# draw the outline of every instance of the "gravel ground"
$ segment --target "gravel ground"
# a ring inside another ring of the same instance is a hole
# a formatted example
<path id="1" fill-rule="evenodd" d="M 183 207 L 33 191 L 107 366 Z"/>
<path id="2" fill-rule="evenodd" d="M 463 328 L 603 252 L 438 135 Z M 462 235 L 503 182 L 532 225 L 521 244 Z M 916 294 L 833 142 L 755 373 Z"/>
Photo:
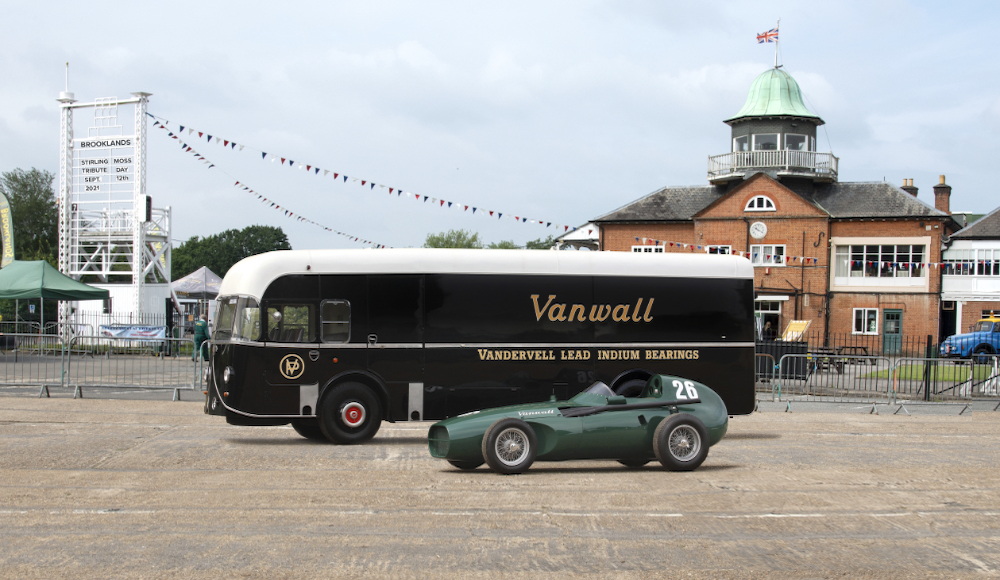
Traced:
<path id="1" fill-rule="evenodd" d="M 0 578 L 253 578 L 346 577 L 415 578 L 624 578 L 805 579 L 988 578 L 1000 575 L 1000 414 L 981 404 L 958 415 L 959 407 L 908 408 L 909 415 L 884 405 L 870 415 L 871 406 L 806 404 L 761 403 L 762 413 L 732 419 L 728 438 L 712 449 L 705 464 L 693 473 L 669 473 L 653 465 L 632 471 L 610 462 L 537 463 L 527 474 L 503 477 L 482 469 L 464 473 L 428 456 L 425 440 L 428 423 L 385 424 L 373 442 L 355 447 L 308 442 L 286 427 L 231 427 L 222 418 L 205 416 L 194 392 L 173 403 L 169 392 L 96 391 L 77 401 L 60 392 L 38 400 L 37 389 L 0 391 Z"/>

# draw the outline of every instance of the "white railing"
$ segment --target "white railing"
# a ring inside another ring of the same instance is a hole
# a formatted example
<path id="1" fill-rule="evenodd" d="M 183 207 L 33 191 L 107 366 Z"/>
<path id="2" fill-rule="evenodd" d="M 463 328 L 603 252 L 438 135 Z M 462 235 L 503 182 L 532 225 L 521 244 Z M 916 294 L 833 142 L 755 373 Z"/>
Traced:
<path id="1" fill-rule="evenodd" d="M 769 169 L 774 168 L 788 172 L 809 173 L 836 178 L 838 171 L 838 158 L 831 153 L 821 153 L 806 151 L 784 150 L 769 150 L 765 151 L 747 151 L 733 152 L 720 155 L 710 156 L 708 160 L 708 175 L 710 179 L 719 176 L 742 172 L 752 169 Z"/>

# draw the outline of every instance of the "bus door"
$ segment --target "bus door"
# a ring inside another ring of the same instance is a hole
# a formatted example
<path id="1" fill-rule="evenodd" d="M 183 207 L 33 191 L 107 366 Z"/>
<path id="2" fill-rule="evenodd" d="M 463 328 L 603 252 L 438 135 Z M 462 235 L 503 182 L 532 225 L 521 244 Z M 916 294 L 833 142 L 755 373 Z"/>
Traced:
<path id="1" fill-rule="evenodd" d="M 386 384 L 390 401 L 387 415 L 392 421 L 423 420 L 427 410 L 432 410 L 437 403 L 434 393 L 428 393 L 424 382 L 424 357 L 423 342 L 424 322 L 423 301 L 424 279 L 422 274 L 400 275 L 368 275 L 368 328 L 366 336 L 367 346 L 368 368 Z"/>

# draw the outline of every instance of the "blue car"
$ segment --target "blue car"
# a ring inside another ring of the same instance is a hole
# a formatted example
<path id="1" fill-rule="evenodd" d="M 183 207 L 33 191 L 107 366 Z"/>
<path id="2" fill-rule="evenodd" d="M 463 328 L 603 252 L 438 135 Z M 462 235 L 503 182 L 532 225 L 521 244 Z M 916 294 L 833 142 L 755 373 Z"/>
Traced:
<path id="1" fill-rule="evenodd" d="M 990 316 L 977 322 L 972 332 L 950 336 L 940 345 L 940 356 L 945 357 L 976 358 L 976 362 L 986 362 L 993 357 L 988 355 L 1000 354 L 1000 318 Z"/>

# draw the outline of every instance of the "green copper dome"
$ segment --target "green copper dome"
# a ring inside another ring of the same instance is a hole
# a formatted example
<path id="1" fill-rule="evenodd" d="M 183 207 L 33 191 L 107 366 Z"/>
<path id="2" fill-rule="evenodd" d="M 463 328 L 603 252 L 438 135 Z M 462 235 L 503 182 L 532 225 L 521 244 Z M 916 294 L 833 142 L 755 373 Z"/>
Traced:
<path id="1" fill-rule="evenodd" d="M 803 102 L 800 88 L 798 84 L 789 74 L 778 68 L 774 68 L 766 71 L 758 76 L 751 85 L 747 99 L 740 111 L 734 116 L 724 121 L 729 124 L 744 118 L 772 116 L 791 117 L 801 117 L 815 120 L 817 125 L 824 124 L 822 119 L 808 110 Z"/>

